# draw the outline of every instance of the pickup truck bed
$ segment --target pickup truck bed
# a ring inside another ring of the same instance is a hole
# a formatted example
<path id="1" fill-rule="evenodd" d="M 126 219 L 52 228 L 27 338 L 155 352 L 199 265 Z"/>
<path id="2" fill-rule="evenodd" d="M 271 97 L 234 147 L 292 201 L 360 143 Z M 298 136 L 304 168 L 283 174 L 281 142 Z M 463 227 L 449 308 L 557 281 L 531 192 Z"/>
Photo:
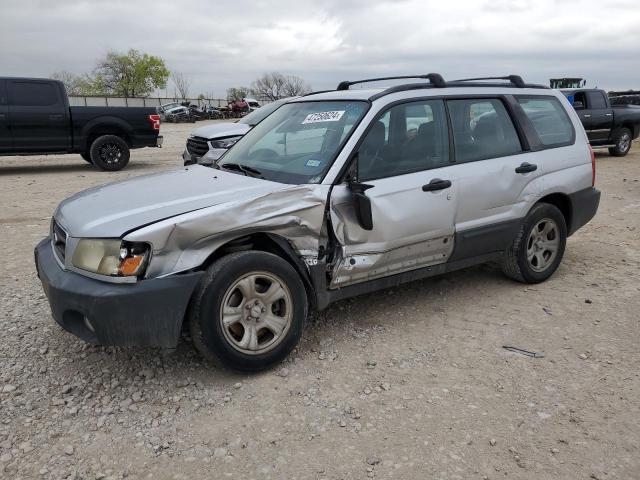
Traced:
<path id="1" fill-rule="evenodd" d="M 20 155 L 78 153 L 87 161 L 104 170 L 119 170 L 128 164 L 131 149 L 136 148 L 160 146 L 163 138 L 159 135 L 160 119 L 153 108 L 119 107 L 70 107 L 63 84 L 53 79 L 0 78 L 0 155 Z"/>

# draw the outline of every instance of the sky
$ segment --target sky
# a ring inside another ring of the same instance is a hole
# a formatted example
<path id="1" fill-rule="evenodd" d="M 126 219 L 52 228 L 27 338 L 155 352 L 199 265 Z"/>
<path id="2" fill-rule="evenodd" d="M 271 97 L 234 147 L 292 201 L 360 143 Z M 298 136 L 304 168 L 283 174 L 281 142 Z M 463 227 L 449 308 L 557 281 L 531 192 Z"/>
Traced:
<path id="1" fill-rule="evenodd" d="M 227 88 L 249 84 L 263 73 L 275 71 L 302 77 L 316 90 L 334 88 L 340 80 L 437 72 L 450 79 L 465 77 L 520 74 L 526 81 L 548 84 L 549 78 L 571 76 L 587 78 L 588 85 L 609 89 L 640 89 L 640 0 L 392 0 L 273 0 L 269 1 L 223 0 L 0 0 L 0 75 L 46 77 L 55 71 L 90 72 L 98 59 L 111 50 L 125 51 L 131 48 L 162 57 L 170 70 L 178 71 L 191 80 L 190 95 L 202 93 L 223 97 Z M 170 96 L 174 89 L 170 82 L 167 89 Z"/>

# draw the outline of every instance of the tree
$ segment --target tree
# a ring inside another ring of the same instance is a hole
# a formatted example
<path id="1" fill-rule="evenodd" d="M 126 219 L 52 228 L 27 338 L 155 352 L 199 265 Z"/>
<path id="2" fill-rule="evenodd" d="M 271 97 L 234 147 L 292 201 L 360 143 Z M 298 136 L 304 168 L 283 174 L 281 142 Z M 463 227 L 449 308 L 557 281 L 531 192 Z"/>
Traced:
<path id="1" fill-rule="evenodd" d="M 311 86 L 307 83 L 301 78 L 296 76 L 285 76 L 286 81 L 283 90 L 284 97 L 287 97 L 303 95 L 310 93 L 312 91 Z"/>
<path id="2" fill-rule="evenodd" d="M 140 52 L 131 48 L 125 55 L 114 51 L 108 52 L 105 58 L 99 61 L 94 71 L 96 82 L 101 88 L 105 94 L 117 95 L 126 97 L 147 96 L 158 88 L 165 88 L 169 76 L 169 72 L 161 58 Z"/>
<path id="3" fill-rule="evenodd" d="M 189 95 L 189 91 L 191 83 L 191 80 L 182 73 L 175 71 L 171 73 L 171 78 L 174 84 L 178 94 L 181 98 L 186 99 Z"/>
<path id="4" fill-rule="evenodd" d="M 242 87 L 232 87 L 227 90 L 227 101 L 234 101 L 239 100 L 248 96 L 249 94 L 249 88 L 240 86 Z"/>
<path id="5" fill-rule="evenodd" d="M 51 79 L 62 81 L 65 87 L 67 94 L 71 96 L 98 95 L 102 93 L 100 90 L 100 86 L 96 84 L 95 78 L 94 78 L 87 74 L 83 74 L 79 75 L 71 73 L 67 71 L 59 71 L 50 75 Z"/>
<path id="6" fill-rule="evenodd" d="M 305 94 L 311 91 L 310 86 L 300 77 L 289 75 L 284 75 L 278 72 L 264 73 L 260 78 L 256 79 L 251 85 L 251 93 L 261 99 L 272 101 L 287 97 Z"/>

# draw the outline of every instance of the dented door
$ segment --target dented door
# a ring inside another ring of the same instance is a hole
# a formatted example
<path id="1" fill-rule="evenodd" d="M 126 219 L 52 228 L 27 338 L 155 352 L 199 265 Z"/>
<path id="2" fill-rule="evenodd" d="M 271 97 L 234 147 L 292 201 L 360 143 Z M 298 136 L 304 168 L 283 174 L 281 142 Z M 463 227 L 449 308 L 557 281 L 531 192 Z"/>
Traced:
<path id="1" fill-rule="evenodd" d="M 366 192 L 372 203 L 373 228 L 370 232 L 361 228 L 356 217 L 350 189 L 347 185 L 336 186 L 333 190 L 331 201 L 331 217 L 336 235 L 342 246 L 340 257 L 334 269 L 331 287 L 346 285 L 445 262 L 451 254 L 453 247 L 455 205 L 457 200 L 457 187 L 454 182 L 449 188 L 433 192 L 423 191 L 422 187 L 435 179 L 447 179 L 447 168 L 438 169 L 368 182 L 373 187 Z"/>

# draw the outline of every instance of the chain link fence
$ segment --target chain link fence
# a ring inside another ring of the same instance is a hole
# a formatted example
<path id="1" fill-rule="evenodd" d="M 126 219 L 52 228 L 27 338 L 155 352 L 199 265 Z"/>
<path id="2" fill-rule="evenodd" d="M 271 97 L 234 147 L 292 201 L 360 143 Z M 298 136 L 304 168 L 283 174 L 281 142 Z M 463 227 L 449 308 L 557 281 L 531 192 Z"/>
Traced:
<path id="1" fill-rule="evenodd" d="M 164 104 L 175 102 L 189 102 L 196 105 L 204 105 L 216 107 L 225 106 L 229 103 L 226 99 L 212 99 L 192 98 L 182 99 L 155 97 L 133 98 L 106 96 L 69 96 L 69 102 L 71 106 L 99 106 L 122 107 L 157 107 Z"/>

